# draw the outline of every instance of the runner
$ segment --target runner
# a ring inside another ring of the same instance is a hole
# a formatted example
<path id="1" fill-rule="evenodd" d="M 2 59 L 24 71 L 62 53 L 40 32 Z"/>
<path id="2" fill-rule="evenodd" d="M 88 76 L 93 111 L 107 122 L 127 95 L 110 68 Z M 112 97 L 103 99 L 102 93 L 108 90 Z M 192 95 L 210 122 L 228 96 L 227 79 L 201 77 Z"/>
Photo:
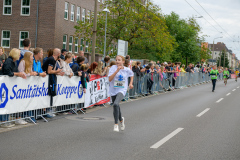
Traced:
<path id="1" fill-rule="evenodd" d="M 213 66 L 213 68 L 210 73 L 213 87 L 212 90 L 212 92 L 214 92 L 216 84 L 217 78 L 219 73 L 216 66 Z"/>
<path id="2" fill-rule="evenodd" d="M 239 76 L 239 71 L 237 69 L 235 72 L 236 77 L 235 80 L 237 83 L 238 74 Z"/>
<path id="3" fill-rule="evenodd" d="M 130 79 L 129 88 L 132 89 L 133 87 L 133 79 L 134 75 L 131 69 L 123 66 L 125 59 L 123 56 L 118 55 L 116 58 L 116 65 L 114 65 L 110 68 L 109 73 L 109 80 L 110 84 L 109 88 L 109 92 L 112 99 L 113 105 L 113 113 L 115 122 L 113 131 L 118 132 L 119 132 L 118 121 L 119 119 L 121 126 L 121 130 L 124 130 L 125 128 L 125 121 L 124 117 L 121 116 L 121 113 L 119 103 L 124 97 L 127 91 L 128 85 L 128 78 L 131 77 Z"/>
<path id="4" fill-rule="evenodd" d="M 224 68 L 226 69 L 223 71 L 224 81 L 226 87 L 228 76 L 229 78 L 229 73 L 228 68 Z"/>

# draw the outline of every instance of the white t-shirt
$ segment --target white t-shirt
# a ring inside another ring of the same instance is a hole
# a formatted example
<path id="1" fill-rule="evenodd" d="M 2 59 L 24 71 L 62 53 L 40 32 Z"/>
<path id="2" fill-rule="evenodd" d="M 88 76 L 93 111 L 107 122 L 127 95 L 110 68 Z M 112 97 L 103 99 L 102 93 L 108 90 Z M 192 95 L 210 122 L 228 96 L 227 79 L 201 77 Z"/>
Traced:
<path id="1" fill-rule="evenodd" d="M 121 93 L 125 96 L 126 93 L 128 88 L 128 79 L 129 77 L 133 77 L 134 75 L 134 74 L 130 68 L 124 67 L 124 69 L 122 69 L 118 72 L 114 78 L 110 83 L 109 92 L 110 95 L 113 96 L 118 95 L 116 94 Z M 113 74 L 114 74 L 118 67 L 116 66 L 118 65 L 114 65 L 110 68 L 108 77 L 109 77 Z M 117 82 L 124 82 L 124 88 L 117 88 L 113 86 L 115 86 Z"/>

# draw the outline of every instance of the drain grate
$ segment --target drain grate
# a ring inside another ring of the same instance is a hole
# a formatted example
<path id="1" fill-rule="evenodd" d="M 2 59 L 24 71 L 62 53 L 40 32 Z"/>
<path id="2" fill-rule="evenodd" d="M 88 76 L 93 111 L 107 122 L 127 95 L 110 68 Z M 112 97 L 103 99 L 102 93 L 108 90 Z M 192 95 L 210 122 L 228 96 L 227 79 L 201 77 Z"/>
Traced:
<path id="1" fill-rule="evenodd" d="M 95 121 L 104 120 L 104 118 L 98 117 L 77 117 L 77 119 L 79 119 L 89 121 Z"/>

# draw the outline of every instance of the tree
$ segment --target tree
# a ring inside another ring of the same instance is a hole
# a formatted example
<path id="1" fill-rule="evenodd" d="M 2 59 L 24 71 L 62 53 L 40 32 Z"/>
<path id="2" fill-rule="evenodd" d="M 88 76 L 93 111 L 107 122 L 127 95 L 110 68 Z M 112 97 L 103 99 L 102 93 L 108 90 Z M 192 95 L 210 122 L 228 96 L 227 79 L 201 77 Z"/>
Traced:
<path id="1" fill-rule="evenodd" d="M 222 50 L 221 54 L 220 52 L 220 56 L 217 60 L 217 64 L 219 67 L 219 62 L 220 62 L 220 66 L 229 68 L 229 61 L 225 50 Z M 224 63 L 224 54 L 225 56 L 225 66 Z M 221 62 L 219 61 L 221 60 Z M 221 56 L 221 59 L 220 58 Z"/>
<path id="2" fill-rule="evenodd" d="M 194 18 L 189 18 L 188 20 L 180 19 L 179 15 L 177 15 L 177 14 L 173 12 L 169 15 L 165 15 L 166 24 L 171 35 L 175 37 L 177 45 L 175 45 L 174 50 L 171 55 L 171 59 L 174 61 L 178 61 L 185 62 L 187 66 L 189 61 L 196 62 L 200 60 L 201 60 L 201 48 L 200 46 L 201 42 L 201 38 L 197 35 L 200 31 L 200 27 L 199 26 Z"/>

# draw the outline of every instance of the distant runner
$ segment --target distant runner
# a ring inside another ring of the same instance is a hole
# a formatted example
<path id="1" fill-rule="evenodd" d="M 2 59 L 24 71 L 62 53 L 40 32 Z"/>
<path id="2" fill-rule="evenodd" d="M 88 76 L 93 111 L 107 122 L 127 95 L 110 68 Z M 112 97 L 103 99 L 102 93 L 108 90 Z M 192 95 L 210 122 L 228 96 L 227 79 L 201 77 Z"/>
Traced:
<path id="1" fill-rule="evenodd" d="M 223 70 L 224 81 L 226 87 L 227 81 L 227 80 L 230 74 L 229 73 L 228 68 L 225 68 L 224 72 Z"/>
<path id="2" fill-rule="evenodd" d="M 210 73 L 213 87 L 212 88 L 212 92 L 216 91 L 215 90 L 216 83 L 217 79 L 219 73 L 216 66 L 214 66 Z"/>

